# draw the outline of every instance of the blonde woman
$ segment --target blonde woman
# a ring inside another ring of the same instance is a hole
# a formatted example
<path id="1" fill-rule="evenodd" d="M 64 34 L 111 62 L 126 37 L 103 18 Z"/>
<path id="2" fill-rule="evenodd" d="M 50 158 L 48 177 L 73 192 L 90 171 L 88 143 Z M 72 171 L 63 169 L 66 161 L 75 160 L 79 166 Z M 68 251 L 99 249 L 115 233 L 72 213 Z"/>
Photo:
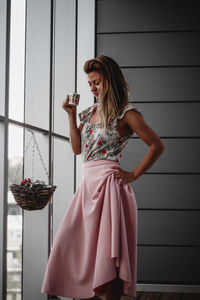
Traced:
<path id="1" fill-rule="evenodd" d="M 121 296 L 136 298 L 137 264 L 137 205 L 134 193 L 130 183 L 134 181 L 152 166 L 164 150 L 164 145 L 157 134 L 146 123 L 142 114 L 128 101 L 129 95 L 129 87 L 118 65 L 112 58 L 103 55 L 85 62 L 84 71 L 88 76 L 88 84 L 97 101 L 94 105 L 89 106 L 78 114 L 80 124 L 77 128 L 76 119 L 77 107 L 69 104 L 69 95 L 64 101 L 62 107 L 68 114 L 70 129 L 70 141 L 72 149 L 75 155 L 81 154 L 83 165 L 83 177 L 71 202 L 54 240 L 49 259 L 41 292 L 71 298 L 92 299 L 104 297 L 108 300 L 119 300 Z M 120 160 L 122 156 L 122 151 L 128 143 L 129 139 L 135 132 L 150 148 L 143 160 L 131 171 L 124 170 L 120 166 Z"/>

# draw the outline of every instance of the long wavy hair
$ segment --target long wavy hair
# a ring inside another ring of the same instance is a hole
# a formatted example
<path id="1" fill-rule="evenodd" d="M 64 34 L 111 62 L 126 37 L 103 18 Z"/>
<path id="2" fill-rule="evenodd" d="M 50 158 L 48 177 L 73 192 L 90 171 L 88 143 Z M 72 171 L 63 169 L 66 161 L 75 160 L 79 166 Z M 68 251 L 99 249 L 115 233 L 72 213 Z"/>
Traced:
<path id="1" fill-rule="evenodd" d="M 113 59 L 104 55 L 102 55 L 95 58 L 86 61 L 84 65 L 84 71 L 87 75 L 91 72 L 96 71 L 102 75 L 103 79 L 103 87 L 100 91 L 99 96 L 98 110 L 101 116 L 101 128 L 102 126 L 106 132 L 109 122 L 112 120 L 122 112 L 124 108 L 128 103 L 128 99 L 130 95 L 130 89 L 128 83 L 127 83 L 119 66 Z"/>

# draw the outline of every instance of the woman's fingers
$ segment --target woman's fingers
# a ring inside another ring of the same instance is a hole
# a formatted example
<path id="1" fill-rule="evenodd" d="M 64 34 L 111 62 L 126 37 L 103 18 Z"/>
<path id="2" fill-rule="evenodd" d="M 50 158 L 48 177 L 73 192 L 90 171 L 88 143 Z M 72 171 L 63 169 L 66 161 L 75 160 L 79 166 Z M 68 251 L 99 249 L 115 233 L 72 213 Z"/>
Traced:
<path id="1" fill-rule="evenodd" d="M 120 177 L 120 173 L 119 172 L 115 172 L 114 175 L 114 177 Z"/>
<path id="2" fill-rule="evenodd" d="M 67 97 L 63 102 L 63 107 L 64 105 L 69 103 L 69 95 L 67 95 Z"/>
<path id="3" fill-rule="evenodd" d="M 70 112 L 76 109 L 75 106 L 74 106 L 70 104 L 69 103 L 69 95 L 67 95 L 67 98 L 63 101 L 62 108 L 68 112 Z"/>
<path id="4" fill-rule="evenodd" d="M 119 169 L 118 171 L 114 172 L 114 178 L 115 178 L 119 179 L 119 183 L 122 185 L 124 183 L 126 182 L 124 182 L 125 176 L 124 174 L 120 174 L 120 173 Z"/>

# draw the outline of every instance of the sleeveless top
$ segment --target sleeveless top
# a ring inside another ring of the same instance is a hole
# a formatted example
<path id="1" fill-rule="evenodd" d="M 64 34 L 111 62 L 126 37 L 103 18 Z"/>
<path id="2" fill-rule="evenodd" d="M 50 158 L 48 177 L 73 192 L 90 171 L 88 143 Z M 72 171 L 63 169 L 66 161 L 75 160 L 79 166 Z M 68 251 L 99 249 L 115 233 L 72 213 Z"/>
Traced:
<path id="1" fill-rule="evenodd" d="M 118 129 L 118 124 L 117 120 L 122 119 L 126 111 L 133 109 L 139 113 L 143 118 L 143 115 L 129 102 L 124 108 L 121 114 L 114 119 L 110 121 L 108 126 L 107 133 L 105 133 L 103 128 L 101 128 L 100 121 L 90 125 L 89 121 L 94 109 L 96 108 L 96 105 L 93 105 L 85 109 L 78 114 L 79 119 L 82 124 L 84 124 L 81 134 L 81 157 L 83 162 L 94 160 L 112 160 L 120 162 L 120 158 L 122 157 L 122 151 L 128 143 L 129 139 L 134 133 L 132 133 L 126 136 L 120 136 Z"/>

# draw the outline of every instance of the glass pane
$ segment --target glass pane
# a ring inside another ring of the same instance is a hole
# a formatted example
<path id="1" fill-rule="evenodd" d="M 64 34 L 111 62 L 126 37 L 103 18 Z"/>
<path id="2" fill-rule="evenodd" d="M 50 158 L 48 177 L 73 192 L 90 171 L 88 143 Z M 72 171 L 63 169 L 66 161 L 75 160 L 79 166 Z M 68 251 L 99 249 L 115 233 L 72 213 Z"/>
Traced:
<path id="1" fill-rule="evenodd" d="M 10 39 L 10 54 L 9 87 L 9 117 L 16 120 L 23 122 L 24 118 L 24 66 L 25 44 L 25 4 L 26 0 L 11 0 L 11 16 Z"/>
<path id="2" fill-rule="evenodd" d="M 48 257 L 48 242 L 49 226 L 48 219 L 49 201 L 44 208 L 40 210 L 34 210 L 32 211 L 24 210 L 23 227 L 23 300 L 46 299 L 46 297 L 40 293 L 41 286 L 43 278 L 43 271 L 46 265 Z M 45 170 L 46 169 L 48 174 L 49 164 L 49 134 L 45 134 L 31 130 L 34 134 L 37 146 L 31 141 L 30 146 L 25 156 L 24 165 L 24 178 L 33 178 L 33 181 L 40 180 L 48 184 L 48 177 Z M 27 130 L 25 132 L 25 149 L 29 144 L 30 138 L 33 136 Z"/>
<path id="3" fill-rule="evenodd" d="M 0 138 L 1 142 L 0 155 L 0 196 L 0 291 L 4 290 L 3 289 L 3 258 L 4 260 L 3 253 L 3 241 L 4 235 L 3 237 L 4 229 L 4 186 L 4 143 L 4 123 L 2 122 L 0 122 Z M 1 299 L 1 295 L 0 297 Z"/>
<path id="4" fill-rule="evenodd" d="M 66 213 L 67 209 L 71 202 L 72 198 L 74 194 L 74 155 L 70 144 L 68 141 L 54 138 L 54 163 L 53 167 L 54 173 L 53 172 L 54 177 L 53 178 L 54 184 L 58 187 L 53 200 L 53 240 L 54 238 L 62 219 Z"/>
<path id="5" fill-rule="evenodd" d="M 5 115 L 5 77 L 6 53 L 6 9 L 6 5 L 7 1 L 5 0 L 1 0 L 0 3 L 0 29 L 1 27 L 0 34 L 0 78 L 0 115 Z"/>
<path id="6" fill-rule="evenodd" d="M 76 21 L 76 1 L 71 0 L 69 1 L 55 1 L 55 67 L 55 74 L 54 97 L 54 132 L 64 136 L 69 136 L 69 124 L 68 119 L 67 112 L 62 109 L 62 103 L 66 97 L 67 94 L 74 91 L 75 85 L 75 54 L 76 52 L 75 47 L 76 27 L 75 29 Z"/>
<path id="7" fill-rule="evenodd" d="M 21 299 L 21 290 L 22 256 L 22 209 L 17 205 L 12 193 L 9 188 L 10 184 L 14 183 L 18 184 L 22 181 L 23 161 L 23 128 L 22 128 L 9 124 L 8 147 L 8 187 L 7 198 L 8 202 L 7 223 L 7 299 Z"/>
<path id="8" fill-rule="evenodd" d="M 50 78 L 50 48 L 51 42 L 50 38 L 51 28 L 51 1 L 47 0 L 39 1 L 41 0 L 29 0 L 27 3 L 26 36 L 26 56 L 25 89 L 25 122 L 32 125 L 49 130 L 49 108 Z"/>

